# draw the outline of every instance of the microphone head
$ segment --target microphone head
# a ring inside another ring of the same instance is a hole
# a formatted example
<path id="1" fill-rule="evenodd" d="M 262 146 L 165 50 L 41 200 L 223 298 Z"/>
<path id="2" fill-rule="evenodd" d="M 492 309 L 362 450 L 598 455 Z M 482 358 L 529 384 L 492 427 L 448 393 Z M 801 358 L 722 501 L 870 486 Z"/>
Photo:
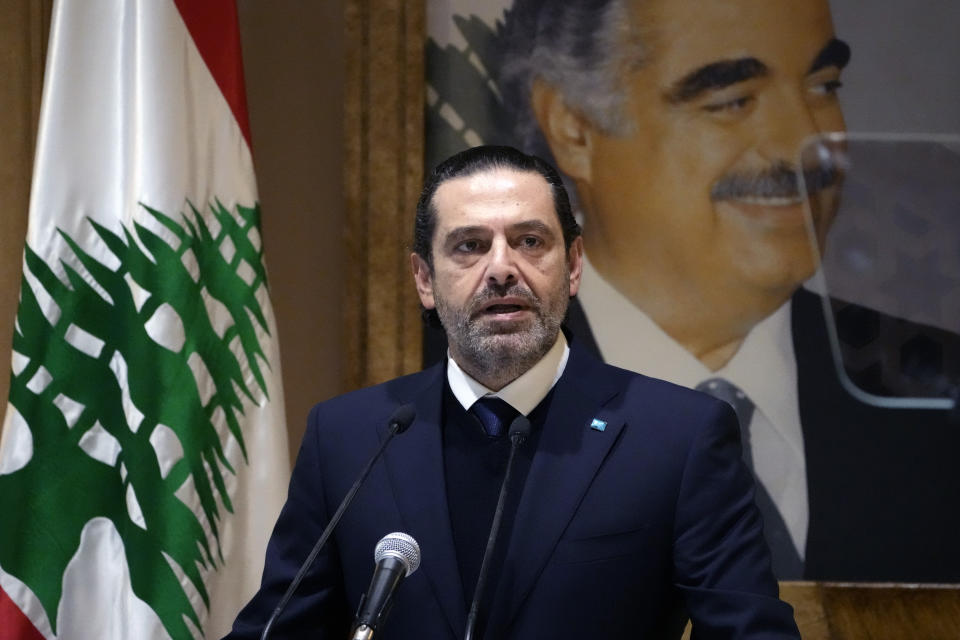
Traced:
<path id="1" fill-rule="evenodd" d="M 531 431 L 532 427 L 528 417 L 519 414 L 511 423 L 508 432 L 510 440 L 514 441 L 518 438 L 521 443 L 526 440 Z"/>
<path id="2" fill-rule="evenodd" d="M 395 434 L 400 434 L 407 430 L 415 419 L 416 413 L 414 405 L 409 403 L 400 406 L 392 413 L 388 421 L 388 427 L 395 429 Z"/>
<path id="3" fill-rule="evenodd" d="M 421 558 L 419 545 L 413 537 L 401 532 L 396 532 L 385 535 L 376 545 L 374 555 L 375 563 L 379 563 L 384 557 L 393 557 L 402 561 L 406 568 L 406 576 L 409 576 L 419 568 Z"/>

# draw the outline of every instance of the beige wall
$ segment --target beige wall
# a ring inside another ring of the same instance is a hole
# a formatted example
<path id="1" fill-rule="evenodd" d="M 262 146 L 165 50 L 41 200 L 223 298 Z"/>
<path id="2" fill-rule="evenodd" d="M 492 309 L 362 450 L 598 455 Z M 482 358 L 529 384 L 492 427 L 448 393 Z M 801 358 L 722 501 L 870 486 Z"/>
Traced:
<path id="1" fill-rule="evenodd" d="M 263 215 L 263 230 L 272 297 L 278 325 L 291 452 L 295 455 L 305 426 L 306 415 L 313 403 L 341 392 L 343 333 L 341 327 L 345 253 L 343 179 L 344 8 L 340 2 L 322 2 L 242 0 L 238 1 L 255 162 Z"/>
<path id="2" fill-rule="evenodd" d="M 342 175 L 344 64 L 344 9 L 340 2 L 320 2 L 239 0 L 239 7 L 255 161 L 262 205 L 264 241 L 280 341 L 291 451 L 295 455 L 311 404 L 341 392 L 343 341 L 342 325 L 344 196 Z M 0 395 L 3 407 L 8 393 L 11 337 L 19 286 L 30 177 L 50 0 L 0 0 L 0 109 Z"/>

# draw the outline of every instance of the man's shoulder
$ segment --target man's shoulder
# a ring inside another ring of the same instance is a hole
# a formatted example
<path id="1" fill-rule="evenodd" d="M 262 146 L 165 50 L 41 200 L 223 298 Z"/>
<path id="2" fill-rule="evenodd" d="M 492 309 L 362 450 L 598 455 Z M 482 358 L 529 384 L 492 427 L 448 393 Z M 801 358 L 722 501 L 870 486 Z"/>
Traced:
<path id="1" fill-rule="evenodd" d="M 684 415 L 710 413 L 716 410 L 721 401 L 704 393 L 664 380 L 612 365 L 603 362 L 586 347 L 573 340 L 571 344 L 571 384 L 592 388 L 601 388 L 612 391 L 622 396 L 622 401 L 628 407 L 640 402 L 645 410 L 659 413 L 679 412 Z"/>
<path id="2" fill-rule="evenodd" d="M 310 422 L 314 422 L 320 414 L 329 417 L 349 420 L 364 418 L 372 414 L 377 419 L 382 412 L 384 421 L 394 409 L 402 405 L 412 403 L 433 385 L 441 383 L 445 367 L 443 363 L 439 363 L 423 370 L 402 376 L 374 385 L 350 391 L 317 403 L 312 409 L 310 415 Z"/>
<path id="3" fill-rule="evenodd" d="M 618 444 L 611 464 L 623 464 L 625 469 L 637 467 L 637 460 L 645 460 L 649 468 L 655 467 L 667 475 L 660 478 L 661 483 L 669 476 L 679 482 L 682 470 L 689 462 L 691 453 L 722 443 L 724 447 L 738 436 L 736 417 L 730 405 L 704 393 L 669 382 L 603 363 L 588 353 L 580 353 L 572 345 L 569 375 L 570 379 L 559 383 L 557 394 L 571 394 L 591 409 L 586 416 L 599 418 L 604 423 L 617 425 Z M 555 416 L 559 423 L 566 421 L 572 431 L 582 432 L 584 425 L 578 418 L 584 414 L 570 411 L 575 418 L 569 421 L 564 414 Z M 564 407 L 573 406 L 568 399 Z"/>

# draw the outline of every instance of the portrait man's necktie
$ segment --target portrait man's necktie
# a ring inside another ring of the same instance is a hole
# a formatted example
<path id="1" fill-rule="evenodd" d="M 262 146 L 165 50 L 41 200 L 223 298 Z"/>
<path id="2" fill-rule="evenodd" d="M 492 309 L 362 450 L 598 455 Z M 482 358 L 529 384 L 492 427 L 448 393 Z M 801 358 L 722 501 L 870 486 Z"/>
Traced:
<path id="1" fill-rule="evenodd" d="M 756 491 L 755 500 L 764 520 L 764 535 L 771 549 L 774 574 L 780 579 L 795 579 L 803 577 L 803 562 L 798 553 L 784 521 L 761 479 L 756 476 L 751 446 L 750 427 L 756 407 L 748 396 L 734 384 L 722 378 L 711 378 L 698 385 L 697 389 L 724 401 L 731 405 L 738 417 L 744 461 L 756 480 Z"/>

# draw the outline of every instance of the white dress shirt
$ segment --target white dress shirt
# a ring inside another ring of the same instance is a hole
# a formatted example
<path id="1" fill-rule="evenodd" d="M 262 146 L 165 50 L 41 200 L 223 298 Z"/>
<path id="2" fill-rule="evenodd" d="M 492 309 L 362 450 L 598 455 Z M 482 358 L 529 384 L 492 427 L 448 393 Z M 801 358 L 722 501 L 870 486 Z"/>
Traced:
<path id="1" fill-rule="evenodd" d="M 740 348 L 727 364 L 713 372 L 675 341 L 650 318 L 601 277 L 584 256 L 582 282 L 578 296 L 603 358 L 609 364 L 693 388 L 708 378 L 721 377 L 736 385 L 749 397 L 756 407 L 749 427 L 754 470 L 781 514 L 800 556 L 804 559 L 809 519 L 809 511 L 803 437 L 800 421 L 796 366 L 791 329 L 791 305 L 789 301 L 754 327 L 748 334 Z"/>
<path id="2" fill-rule="evenodd" d="M 558 332 L 558 337 L 548 352 L 530 369 L 495 393 L 464 372 L 448 354 L 447 365 L 447 378 L 452 392 L 466 411 L 479 399 L 486 396 L 500 397 L 520 413 L 526 416 L 544 399 L 559 379 L 565 368 L 569 355 L 569 348 L 563 332 Z"/>

